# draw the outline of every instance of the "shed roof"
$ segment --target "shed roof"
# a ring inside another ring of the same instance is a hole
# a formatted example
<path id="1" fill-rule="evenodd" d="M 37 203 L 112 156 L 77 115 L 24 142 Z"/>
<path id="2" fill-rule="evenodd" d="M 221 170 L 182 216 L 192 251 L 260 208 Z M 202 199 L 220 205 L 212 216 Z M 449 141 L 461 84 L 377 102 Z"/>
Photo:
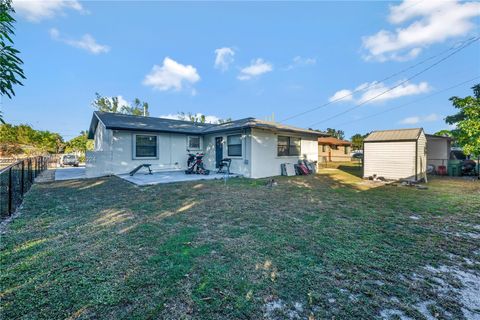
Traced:
<path id="1" fill-rule="evenodd" d="M 166 132 L 190 134 L 207 134 L 255 127 L 256 128 L 279 131 L 295 132 L 320 136 L 328 136 L 322 132 L 289 126 L 274 122 L 265 121 L 253 118 L 246 118 L 219 124 L 197 123 L 186 121 L 153 117 L 147 117 L 95 111 L 92 118 L 88 135 L 89 139 L 93 139 L 99 120 L 103 123 L 107 129 L 118 130 L 140 131 L 151 132 Z"/>
<path id="2" fill-rule="evenodd" d="M 418 139 L 420 135 L 423 130 L 422 128 L 414 128 L 412 129 L 404 129 L 392 130 L 374 131 L 365 138 L 364 142 L 369 142 L 390 141 L 414 141 Z"/>
<path id="3" fill-rule="evenodd" d="M 333 137 L 322 137 L 317 139 L 319 144 L 334 145 L 348 146 L 352 144 L 350 141 L 343 140 Z"/>
<path id="4" fill-rule="evenodd" d="M 452 137 L 446 136 L 437 135 L 433 134 L 426 134 L 427 141 L 428 139 L 443 140 L 441 139 L 446 140 L 453 140 Z"/>

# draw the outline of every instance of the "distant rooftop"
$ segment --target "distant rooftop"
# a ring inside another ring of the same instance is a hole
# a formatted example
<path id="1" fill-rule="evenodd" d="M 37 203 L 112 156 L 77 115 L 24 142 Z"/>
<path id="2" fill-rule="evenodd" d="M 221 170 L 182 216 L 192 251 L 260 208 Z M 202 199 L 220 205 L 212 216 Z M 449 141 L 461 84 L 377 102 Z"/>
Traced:
<path id="1" fill-rule="evenodd" d="M 363 141 L 367 142 L 390 141 L 406 141 L 417 140 L 423 130 L 422 128 L 415 128 L 411 129 L 404 129 L 392 130 L 374 131 Z"/>
<path id="2" fill-rule="evenodd" d="M 333 145 L 347 146 L 351 145 L 351 142 L 349 141 L 343 140 L 333 137 L 322 137 L 318 138 L 318 144 Z"/>
<path id="3" fill-rule="evenodd" d="M 265 121 L 253 118 L 246 118 L 219 124 L 200 123 L 196 122 L 170 119 L 129 115 L 124 114 L 95 111 L 92 118 L 88 135 L 89 139 L 93 139 L 98 121 L 104 124 L 107 129 L 118 130 L 143 131 L 148 132 L 166 132 L 190 134 L 206 134 L 248 128 L 257 128 L 277 131 L 295 132 L 315 135 L 320 136 L 328 136 L 325 133 L 281 124 L 275 122 Z"/>

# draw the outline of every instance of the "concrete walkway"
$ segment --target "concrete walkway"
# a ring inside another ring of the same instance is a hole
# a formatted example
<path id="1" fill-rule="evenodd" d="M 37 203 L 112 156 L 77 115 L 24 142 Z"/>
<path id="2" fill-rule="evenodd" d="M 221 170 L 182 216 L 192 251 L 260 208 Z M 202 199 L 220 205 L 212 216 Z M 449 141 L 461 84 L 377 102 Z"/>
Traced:
<path id="1" fill-rule="evenodd" d="M 186 175 L 184 171 L 170 171 L 166 172 L 155 172 L 152 174 L 146 174 L 143 172 L 137 173 L 133 176 L 126 174 L 116 175 L 125 180 L 140 186 L 147 185 L 151 185 L 169 183 L 191 181 L 209 180 L 220 179 L 225 179 L 223 174 L 210 173 L 209 175 L 190 174 Z M 231 175 L 227 177 L 229 178 L 238 177 L 238 175 Z"/>
<path id="2" fill-rule="evenodd" d="M 65 167 L 63 168 L 57 168 L 55 171 L 55 181 L 63 180 L 80 179 L 84 179 L 86 178 L 85 167 Z"/>

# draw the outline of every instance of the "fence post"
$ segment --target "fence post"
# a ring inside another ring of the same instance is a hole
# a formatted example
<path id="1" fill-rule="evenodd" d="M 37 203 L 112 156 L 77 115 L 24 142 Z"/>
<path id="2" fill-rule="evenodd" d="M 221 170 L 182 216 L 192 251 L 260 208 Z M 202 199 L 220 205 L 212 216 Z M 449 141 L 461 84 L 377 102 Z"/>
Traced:
<path id="1" fill-rule="evenodd" d="M 21 167 L 21 195 L 23 196 L 25 191 L 24 184 L 24 162 L 26 161 L 22 160 Z"/>
<path id="2" fill-rule="evenodd" d="M 8 214 L 10 215 L 12 212 L 12 200 L 13 195 L 12 184 L 12 167 L 10 167 L 9 170 L 9 175 L 8 198 Z"/>

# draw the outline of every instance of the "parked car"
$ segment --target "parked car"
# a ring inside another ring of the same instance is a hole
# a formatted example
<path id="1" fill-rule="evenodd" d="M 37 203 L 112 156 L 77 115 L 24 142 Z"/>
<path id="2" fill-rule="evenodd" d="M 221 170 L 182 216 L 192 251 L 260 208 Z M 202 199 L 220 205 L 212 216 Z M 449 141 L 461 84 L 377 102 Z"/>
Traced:
<path id="1" fill-rule="evenodd" d="M 364 155 L 362 154 L 364 153 L 357 152 L 359 153 L 354 153 L 351 157 L 353 158 L 351 159 L 362 160 L 363 160 Z"/>
<path id="2" fill-rule="evenodd" d="M 60 160 L 60 165 L 61 167 L 66 166 L 71 166 L 78 167 L 79 165 L 79 160 L 77 156 L 72 154 L 66 154 L 68 155 L 63 155 Z"/>

